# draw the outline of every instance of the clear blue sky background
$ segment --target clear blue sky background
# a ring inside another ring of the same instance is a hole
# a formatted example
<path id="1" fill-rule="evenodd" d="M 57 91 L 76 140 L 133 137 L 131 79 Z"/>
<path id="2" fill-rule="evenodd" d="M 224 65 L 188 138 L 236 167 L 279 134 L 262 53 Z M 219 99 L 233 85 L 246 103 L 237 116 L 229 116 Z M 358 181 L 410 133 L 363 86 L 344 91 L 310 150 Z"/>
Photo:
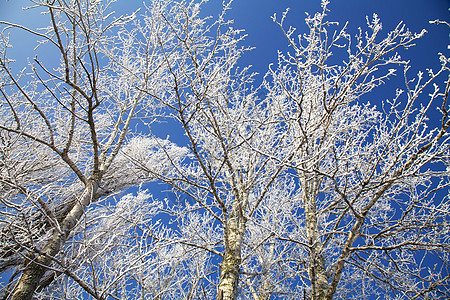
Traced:
<path id="1" fill-rule="evenodd" d="M 450 28 L 443 25 L 438 26 L 427 23 L 431 20 L 438 19 L 450 21 L 450 0 L 332 0 L 329 6 L 329 19 L 343 24 L 349 20 L 349 28 L 353 30 L 360 26 L 365 24 L 365 16 L 377 13 L 383 22 L 385 34 L 402 20 L 412 31 L 419 32 L 424 27 L 429 33 L 420 41 L 415 49 L 408 51 L 408 56 L 423 68 L 434 65 L 438 62 L 436 52 L 450 53 L 446 46 L 450 44 Z M 276 62 L 276 50 L 285 48 L 287 44 L 276 25 L 271 21 L 270 16 L 275 12 L 279 16 L 287 7 L 291 9 L 287 19 L 289 25 L 293 25 L 300 32 L 305 32 L 304 20 L 305 12 L 314 13 L 321 10 L 320 5 L 320 0 L 235 0 L 232 5 L 233 9 L 228 16 L 235 19 L 235 28 L 244 28 L 248 36 L 245 42 L 257 48 L 243 58 L 242 64 L 251 64 L 257 72 L 264 73 L 270 62 Z M 33 27 L 47 25 L 48 18 L 36 15 L 33 11 L 22 11 L 21 7 L 28 5 L 26 0 L 0 0 L 0 20 L 5 20 Z M 12 41 L 15 46 L 12 53 L 18 59 L 34 55 L 31 51 L 34 44 L 32 37 L 28 34 L 15 31 L 12 34 Z M 117 13 L 123 11 L 128 13 L 140 6 L 142 0 L 118 0 L 116 6 Z M 223 0 L 211 0 L 205 6 L 204 15 L 217 15 Z"/>
<path id="2" fill-rule="evenodd" d="M 450 33 L 450 27 L 443 25 L 428 24 L 430 20 L 440 19 L 450 22 L 450 0 L 331 0 L 329 16 L 329 21 L 339 21 L 342 26 L 347 20 L 350 33 L 355 33 L 358 27 L 365 27 L 367 16 L 371 17 L 376 12 L 383 23 L 383 37 L 401 21 L 414 32 L 420 32 L 423 28 L 429 32 L 419 41 L 416 46 L 402 53 L 402 57 L 411 61 L 412 67 L 409 74 L 411 78 L 420 70 L 425 71 L 426 68 L 439 69 L 438 51 L 449 57 Z M 307 29 L 304 22 L 305 12 L 312 14 L 321 10 L 320 0 L 233 0 L 232 9 L 227 16 L 235 20 L 235 28 L 245 29 L 248 35 L 245 41 L 246 45 L 256 48 L 250 52 L 246 53 L 240 61 L 241 66 L 252 65 L 253 71 L 263 74 L 267 71 L 269 64 L 277 62 L 277 50 L 287 51 L 287 42 L 277 25 L 270 18 L 275 12 L 279 17 L 289 6 L 290 10 L 286 23 L 297 28 L 297 33 L 304 33 Z M 35 28 L 49 25 L 48 16 L 39 15 L 35 10 L 25 11 L 20 9 L 30 4 L 25 0 L 0 0 L 0 20 L 4 20 Z M 13 48 L 8 53 L 19 62 L 12 68 L 16 72 L 26 66 L 26 58 L 35 56 L 33 49 L 36 44 L 33 36 L 28 33 L 16 29 L 9 31 Z M 376 103 L 393 97 L 397 87 L 394 82 L 389 82 L 390 86 L 381 88 L 370 95 L 370 102 Z M 118 0 L 114 7 L 117 13 L 130 13 L 142 5 L 142 0 Z M 210 0 L 204 7 L 203 14 L 217 16 L 222 6 L 222 0 Z M 59 63 L 59 52 L 44 49 L 46 51 L 40 51 L 38 55 L 40 60 L 50 57 L 55 63 Z M 167 134 L 160 132 L 160 136 L 165 138 Z M 158 132 L 156 127 L 154 132 Z"/>

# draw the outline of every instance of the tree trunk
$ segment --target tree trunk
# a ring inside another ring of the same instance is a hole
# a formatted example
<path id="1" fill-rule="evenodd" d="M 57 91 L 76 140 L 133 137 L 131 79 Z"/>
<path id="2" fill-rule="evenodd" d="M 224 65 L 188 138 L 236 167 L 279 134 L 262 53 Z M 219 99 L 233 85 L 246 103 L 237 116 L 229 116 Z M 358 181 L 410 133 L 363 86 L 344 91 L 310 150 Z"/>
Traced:
<path id="1" fill-rule="evenodd" d="M 217 299 L 222 300 L 235 300 L 237 297 L 237 291 L 239 280 L 239 276 L 241 260 L 241 249 L 243 237 L 245 230 L 245 220 L 239 207 L 238 201 L 235 201 L 231 210 L 227 224 L 225 239 L 225 251 L 222 263 L 220 266 L 220 279 Z"/>
<path id="2" fill-rule="evenodd" d="M 326 299 L 326 293 L 328 289 L 328 277 L 326 273 L 325 262 L 321 250 L 321 243 L 319 237 L 319 231 L 317 221 L 317 211 L 316 202 L 317 192 L 319 185 L 319 180 L 315 179 L 311 182 L 306 179 L 304 173 L 301 180 L 302 190 L 302 195 L 304 204 L 306 232 L 309 246 L 309 261 L 308 272 L 311 285 L 311 299 L 316 300 L 322 300 Z"/>
<path id="3" fill-rule="evenodd" d="M 239 279 L 240 257 L 233 254 L 232 251 L 225 251 L 223 259 L 221 266 L 221 272 L 219 285 L 218 300 L 235 300 L 237 297 L 237 288 Z"/>
<path id="4" fill-rule="evenodd" d="M 86 208 L 94 199 L 94 195 L 97 191 L 98 185 L 94 180 L 90 179 L 86 185 L 78 201 L 64 219 L 61 225 L 61 231 L 54 229 L 52 238 L 48 241 L 43 249 L 41 254 L 36 257 L 32 254 L 26 263 L 25 268 L 18 283 L 13 292 L 11 300 L 26 300 L 31 299 L 34 293 L 52 260 L 51 257 L 55 257 L 59 252 L 69 237 L 71 231 L 75 226 L 83 214 Z"/>

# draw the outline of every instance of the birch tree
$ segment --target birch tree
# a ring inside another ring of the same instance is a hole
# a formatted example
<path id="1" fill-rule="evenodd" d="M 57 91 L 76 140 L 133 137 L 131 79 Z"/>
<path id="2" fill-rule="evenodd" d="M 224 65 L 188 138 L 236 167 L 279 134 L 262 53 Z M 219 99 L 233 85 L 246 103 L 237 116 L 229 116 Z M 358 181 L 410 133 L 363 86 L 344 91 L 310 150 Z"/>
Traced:
<path id="1" fill-rule="evenodd" d="M 298 184 L 298 198 L 304 207 L 295 225 L 302 229 L 296 236 L 294 232 L 275 233 L 276 237 L 296 243 L 307 258 L 302 282 L 311 299 L 345 299 L 375 296 L 390 299 L 443 299 L 449 296 L 448 253 L 448 224 L 449 212 L 447 159 L 449 153 L 447 99 L 449 88 L 448 58 L 439 53 L 441 69 L 418 73 L 416 78 L 410 78 L 409 63 L 396 52 L 411 45 L 425 33 L 411 34 L 402 22 L 386 36 L 382 36 L 382 24 L 376 15 L 367 20 L 367 31 L 361 30 L 353 39 L 346 31 L 346 25 L 330 34 L 333 23 L 326 21 L 327 1 L 322 1 L 323 12 L 307 17 L 306 22 L 311 32 L 296 36 L 293 29 L 284 24 L 286 13 L 280 18 L 273 17 L 290 44 L 290 51 L 279 55 L 279 64 L 268 71 L 266 85 L 268 94 L 282 110 L 283 119 L 289 132 L 290 143 L 296 151 L 287 167 L 293 172 Z M 404 83 L 393 92 L 393 97 L 377 107 L 370 104 L 370 93 L 398 73 L 404 78 Z M 341 63 L 332 58 L 336 56 L 345 57 Z M 433 268 L 425 265 L 433 260 Z"/>
<path id="2" fill-rule="evenodd" d="M 3 21 L 0 64 L 1 76 L 1 102 L 0 111 L 1 161 L 0 165 L 1 199 L 1 271 L 17 266 L 3 292 L 5 298 L 18 299 L 31 299 L 35 291 L 44 289 L 56 274 L 64 274 L 81 284 L 80 280 L 64 262 L 65 258 L 61 251 L 67 241 L 80 238 L 74 235 L 74 229 L 83 217 L 87 207 L 101 198 L 139 182 L 139 173 L 132 170 L 121 171 L 126 166 L 116 159 L 122 147 L 130 137 L 130 128 L 139 126 L 136 120 L 144 118 L 148 124 L 159 114 L 157 106 L 147 94 L 151 92 L 156 94 L 163 89 L 166 76 L 163 63 L 171 59 L 160 50 L 171 46 L 171 36 L 164 33 L 159 16 L 146 18 L 148 22 L 144 27 L 134 23 L 135 15 L 114 17 L 109 13 L 111 2 L 87 1 L 34 1 L 33 5 L 49 17 L 48 27 L 41 29 L 30 29 Z M 39 41 L 36 57 L 29 60 L 29 66 L 18 74 L 13 71 L 18 69 L 8 57 L 10 47 L 8 33 L 11 29 L 24 30 Z M 135 49 L 135 39 L 145 40 L 144 48 Z M 50 57 L 42 58 L 47 53 L 57 53 L 56 61 Z M 154 10 L 165 9 L 162 1 Z M 100 297 L 95 291 L 87 289 L 96 298 Z M 164 39 L 165 44 L 161 45 L 156 37 Z"/>
<path id="3" fill-rule="evenodd" d="M 244 49 L 237 44 L 242 38 L 240 31 L 228 27 L 229 23 L 225 19 L 225 12 L 229 7 L 225 6 L 224 11 L 213 24 L 205 29 L 200 26 L 203 22 L 198 17 L 198 7 L 185 13 L 183 18 L 173 23 L 172 29 L 180 44 L 176 61 L 166 61 L 169 70 L 172 87 L 163 97 L 154 94 L 168 109 L 173 117 L 183 128 L 187 137 L 192 163 L 186 166 L 174 166 L 174 174 L 156 174 L 145 168 L 150 174 L 171 185 L 177 190 L 189 196 L 196 203 L 179 209 L 173 207 L 171 212 L 179 218 L 180 234 L 169 233 L 164 239 L 207 251 L 221 261 L 217 267 L 217 299 L 233 299 L 237 297 L 244 237 L 247 231 L 246 222 L 265 196 L 269 187 L 284 167 L 280 163 L 275 163 L 250 148 L 248 144 L 275 152 L 277 148 L 276 126 L 272 126 L 269 121 L 270 116 L 262 108 L 266 103 L 258 103 L 254 92 L 248 86 L 252 84 L 252 76 L 247 74 L 247 68 L 240 70 L 236 67 L 237 61 Z M 194 229 L 192 223 L 199 218 L 209 220 L 209 224 L 201 222 L 195 232 L 182 229 L 186 227 Z M 204 32 L 214 34 L 211 38 Z M 133 158 L 139 166 L 139 160 Z"/>

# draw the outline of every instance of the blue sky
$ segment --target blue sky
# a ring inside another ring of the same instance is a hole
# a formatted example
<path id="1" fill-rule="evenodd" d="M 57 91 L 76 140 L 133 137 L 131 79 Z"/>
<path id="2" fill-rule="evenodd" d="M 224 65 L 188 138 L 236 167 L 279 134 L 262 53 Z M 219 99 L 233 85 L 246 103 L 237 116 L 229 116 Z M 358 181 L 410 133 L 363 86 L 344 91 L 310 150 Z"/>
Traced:
<path id="1" fill-rule="evenodd" d="M 365 27 L 366 16 L 372 16 L 373 12 L 378 14 L 383 24 L 383 31 L 382 36 L 386 34 L 402 21 L 414 32 L 419 32 L 425 28 L 428 32 L 415 46 L 402 54 L 403 58 L 411 61 L 411 76 L 419 70 L 425 71 L 426 68 L 439 68 L 439 62 L 437 53 L 440 52 L 450 56 L 450 35 L 450 27 L 443 25 L 428 24 L 430 20 L 440 19 L 450 22 L 450 0 L 331 0 L 329 16 L 329 21 L 338 21 L 342 26 L 347 20 L 349 31 L 354 33 L 359 26 Z M 276 12 L 279 17 L 289 6 L 290 10 L 286 23 L 297 28 L 297 33 L 304 33 L 307 29 L 304 22 L 305 12 L 312 14 L 321 10 L 320 0 L 234 0 L 227 17 L 235 20 L 235 28 L 245 29 L 247 36 L 245 44 L 256 48 L 243 56 L 240 62 L 241 66 L 252 65 L 252 70 L 261 74 L 265 73 L 270 63 L 277 63 L 277 50 L 287 51 L 287 42 L 280 30 L 270 17 Z M 25 0 L 0 0 L 0 20 L 16 23 L 33 28 L 47 26 L 49 22 L 48 17 L 37 14 L 35 10 L 25 11 L 20 9 L 30 4 Z M 9 55 L 18 61 L 13 70 L 17 71 L 25 67 L 27 57 L 34 57 L 33 49 L 36 44 L 33 36 L 20 30 L 15 29 L 9 31 L 13 48 L 9 50 Z M 142 4 L 142 0 L 118 0 L 114 7 L 117 13 L 131 13 Z M 218 16 L 223 0 L 210 0 L 204 7 L 203 15 Z M 56 58 L 45 49 L 38 54 L 41 60 L 46 56 Z M 391 87 L 389 95 L 378 94 L 376 98 L 386 99 L 391 97 L 395 88 Z"/>
<path id="2" fill-rule="evenodd" d="M 419 32 L 424 28 L 429 32 L 417 45 L 414 49 L 408 51 L 408 56 L 423 68 L 434 65 L 438 62 L 436 53 L 441 52 L 445 54 L 450 52 L 447 47 L 450 43 L 450 28 L 443 25 L 428 24 L 429 20 L 439 19 L 450 21 L 450 0 L 379 0 L 375 1 L 367 0 L 332 0 L 329 6 L 329 19 L 343 24 L 349 20 L 349 28 L 354 30 L 359 26 L 365 25 L 365 17 L 377 13 L 383 22 L 385 34 L 402 20 L 412 31 Z M 250 64 L 254 66 L 254 70 L 260 73 L 264 73 L 271 62 L 276 62 L 276 54 L 278 49 L 285 49 L 287 44 L 276 24 L 271 21 L 270 16 L 274 13 L 281 14 L 287 7 L 291 8 L 287 20 L 288 24 L 297 28 L 299 33 L 306 30 L 304 23 L 305 12 L 313 13 L 320 10 L 320 0 L 234 0 L 228 16 L 235 19 L 235 27 L 245 29 L 248 36 L 246 40 L 247 44 L 256 48 L 245 56 L 241 62 L 243 65 Z M 0 20 L 5 20 L 33 27 L 45 25 L 47 18 L 28 11 L 23 11 L 19 8 L 28 5 L 26 0 L 0 0 Z M 32 54 L 32 37 L 28 34 L 15 31 L 12 34 L 12 41 L 15 47 L 11 53 L 19 59 Z M 118 13 L 123 11 L 128 13 L 140 6 L 142 0 L 118 0 L 115 6 Z M 223 0 L 211 0 L 204 7 L 205 15 L 217 15 Z"/>
<path id="3" fill-rule="evenodd" d="M 402 20 L 413 32 L 419 32 L 424 28 L 429 32 L 417 45 L 416 49 L 411 49 L 408 54 L 414 60 L 423 67 L 434 65 L 438 62 L 436 52 L 449 53 L 447 47 L 450 43 L 449 35 L 450 30 L 447 26 L 429 24 L 428 21 L 438 19 L 450 21 L 450 1 L 446 0 L 379 0 L 375 1 L 363 0 L 334 0 L 329 5 L 329 21 L 339 21 L 342 25 L 349 20 L 349 29 L 354 30 L 365 25 L 365 17 L 377 13 L 382 21 L 385 35 Z M 248 35 L 247 42 L 256 48 L 244 60 L 255 66 L 258 72 L 264 72 L 270 62 L 276 62 L 276 50 L 285 49 L 287 44 L 276 24 L 269 19 L 274 12 L 279 16 L 288 6 L 290 10 L 287 19 L 287 23 L 297 28 L 299 32 L 305 32 L 306 28 L 304 24 L 305 11 L 313 14 L 321 9 L 319 0 L 281 0 L 277 1 L 269 0 L 262 1 L 252 0 L 235 0 L 230 16 L 236 20 L 236 27 L 245 28 Z"/>
<path id="4" fill-rule="evenodd" d="M 347 20 L 349 31 L 355 33 L 359 26 L 365 27 L 366 16 L 372 17 L 373 13 L 377 13 L 383 24 L 383 31 L 381 36 L 385 35 L 402 21 L 414 32 L 419 32 L 425 28 L 428 32 L 422 39 L 418 41 L 417 46 L 403 52 L 402 57 L 411 61 L 412 67 L 410 73 L 411 78 L 419 70 L 423 71 L 427 68 L 439 68 L 438 51 L 450 56 L 449 46 L 450 42 L 450 27 L 443 25 L 428 24 L 430 20 L 440 19 L 450 22 L 450 0 L 331 0 L 329 7 L 329 21 L 338 21 L 342 26 Z M 297 28 L 297 33 L 304 33 L 307 29 L 304 22 L 305 12 L 312 14 L 321 10 L 320 0 L 234 0 L 227 17 L 235 20 L 234 28 L 246 29 L 247 38 L 244 43 L 255 48 L 243 56 L 240 62 L 241 66 L 252 65 L 253 71 L 261 74 L 260 79 L 267 70 L 270 63 L 276 63 L 278 50 L 286 51 L 287 43 L 280 30 L 270 17 L 276 12 L 279 17 L 289 6 L 290 10 L 286 23 Z M 0 0 L 0 19 L 28 26 L 34 28 L 48 25 L 48 17 L 39 15 L 34 11 L 22 11 L 21 7 L 28 5 L 26 0 Z M 30 34 L 16 30 L 10 30 L 11 41 L 14 46 L 8 54 L 19 61 L 14 70 L 19 71 L 26 63 L 26 57 L 34 57 L 33 49 L 35 42 Z M 114 7 L 117 13 L 130 13 L 143 4 L 141 0 L 118 0 Z M 222 5 L 222 0 L 210 0 L 204 7 L 203 14 L 217 16 Z M 391 84 L 390 88 L 382 88 L 374 95 L 377 100 L 384 100 L 392 97 L 396 87 Z M 51 53 L 40 51 L 39 58 L 46 56 L 53 57 Z"/>

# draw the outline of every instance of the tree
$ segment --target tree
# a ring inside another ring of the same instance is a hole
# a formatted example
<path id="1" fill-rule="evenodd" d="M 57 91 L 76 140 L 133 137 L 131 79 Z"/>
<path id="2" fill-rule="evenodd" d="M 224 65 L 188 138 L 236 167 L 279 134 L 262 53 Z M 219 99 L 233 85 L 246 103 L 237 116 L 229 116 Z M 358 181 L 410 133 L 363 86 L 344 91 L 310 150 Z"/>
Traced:
<path id="1" fill-rule="evenodd" d="M 267 84 L 268 93 L 283 110 L 282 114 L 291 138 L 290 143 L 297 151 L 290 165 L 299 183 L 299 196 L 303 205 L 304 219 L 299 224 L 305 232 L 296 238 L 289 231 L 280 236 L 297 243 L 308 257 L 306 283 L 311 285 L 311 299 L 349 298 L 383 294 L 390 290 L 392 297 L 411 298 L 430 297 L 435 298 L 448 297 L 448 289 L 435 288 L 440 285 L 447 286 L 449 277 L 447 267 L 448 231 L 448 171 L 446 165 L 449 150 L 447 130 L 450 124 L 446 109 L 449 85 L 447 59 L 441 55 L 442 68 L 436 72 L 429 70 L 427 80 L 420 71 L 415 81 L 408 78 L 409 65 L 395 52 L 400 47 L 407 47 L 423 34 L 411 34 L 401 23 L 383 39 L 376 41 L 382 27 L 376 15 L 368 22 L 369 32 L 360 32 L 353 43 L 344 28 L 330 36 L 326 33 L 329 24 L 324 20 L 327 2 L 323 2 L 325 12 L 306 19 L 311 33 L 295 39 L 291 29 L 284 31 L 284 15 L 278 23 L 294 51 L 286 56 L 280 55 L 278 68 L 268 73 L 272 84 Z M 394 63 L 403 66 L 405 83 L 404 91 L 397 89 L 393 100 L 383 103 L 382 111 L 360 100 L 397 71 L 390 68 Z M 442 114 L 438 126 L 429 130 L 428 115 L 437 105 Z M 341 65 L 333 65 L 331 54 L 343 46 L 348 56 Z M 443 74 L 446 84 L 441 90 L 435 83 L 427 98 L 423 96 L 429 85 Z M 435 270 L 427 271 L 424 262 L 428 259 L 436 260 Z M 357 284 L 361 290 L 355 290 Z"/>
<path id="2" fill-rule="evenodd" d="M 14 299 L 30 299 L 36 289 L 42 289 L 49 282 L 43 276 L 53 270 L 51 266 L 57 262 L 60 266 L 59 273 L 65 273 L 79 281 L 65 265 L 61 256 L 61 251 L 68 240 L 78 239 L 72 234 L 89 205 L 116 190 L 120 190 L 139 181 L 139 173 L 116 172 L 120 168 L 116 159 L 126 140 L 130 138 L 130 128 L 137 117 L 150 120 L 158 114 L 158 107 L 146 93 L 158 93 L 164 85 L 165 72 L 164 63 L 171 58 L 164 56 L 162 50 L 166 45 L 171 46 L 172 36 L 165 36 L 160 17 L 149 18 L 150 22 L 129 33 L 127 26 L 132 23 L 135 16 L 113 18 L 106 13 L 111 2 L 102 4 L 97 1 L 39 1 L 35 4 L 48 14 L 50 22 L 48 27 L 38 31 L 3 22 L 6 26 L 23 29 L 42 40 L 40 47 L 56 49 L 60 59 L 56 64 L 36 57 L 30 62 L 29 71 L 14 75 L 7 55 L 8 35 L 2 35 L 2 51 L 0 62 L 2 80 L 1 87 L 1 180 L 2 264 L 2 269 L 15 265 L 21 265 L 11 277 L 5 296 Z M 136 50 L 133 39 L 138 38 L 145 40 L 145 48 Z M 168 43 L 161 46 L 156 37 L 156 33 Z M 155 5 L 154 10 L 164 9 Z"/>
<path id="3" fill-rule="evenodd" d="M 328 1 L 322 1 L 323 11 L 305 19 L 311 32 L 298 36 L 284 24 L 287 11 L 277 22 L 292 51 L 279 53 L 278 66 L 271 66 L 259 87 L 248 67 L 239 67 L 239 58 L 247 49 L 239 45 L 244 36 L 226 18 L 228 3 L 216 20 L 200 17 L 201 1 L 176 2 L 156 0 L 149 3 L 144 14 L 112 19 L 98 1 L 38 3 L 49 12 L 51 26 L 42 33 L 29 30 L 58 49 L 62 65 L 54 71 L 36 58 L 31 74 L 13 75 L 6 54 L 7 38 L 3 38 L 1 127 L 2 149 L 2 253 L 1 270 L 19 266 L 5 289 L 5 298 L 19 299 L 26 298 L 83 298 L 88 294 L 95 299 L 198 299 L 277 298 L 342 299 L 371 297 L 420 299 L 448 297 L 449 203 L 448 188 L 449 126 L 447 97 L 450 86 L 448 59 L 441 54 L 441 69 L 409 80 L 409 64 L 395 52 L 409 47 L 425 33 L 411 34 L 401 23 L 383 38 L 377 15 L 353 39 L 346 29 L 326 20 Z M 396 75 L 402 69 L 404 91 L 397 89 L 393 98 L 378 108 L 367 101 L 375 89 Z M 152 181 L 169 184 L 178 201 L 159 200 L 142 186 L 136 194 L 118 195 L 118 191 Z M 168 121 L 167 133 L 181 129 L 186 137 L 178 145 L 150 134 L 153 121 Z M 436 106 L 442 113 L 438 123 L 428 119 Z"/>

